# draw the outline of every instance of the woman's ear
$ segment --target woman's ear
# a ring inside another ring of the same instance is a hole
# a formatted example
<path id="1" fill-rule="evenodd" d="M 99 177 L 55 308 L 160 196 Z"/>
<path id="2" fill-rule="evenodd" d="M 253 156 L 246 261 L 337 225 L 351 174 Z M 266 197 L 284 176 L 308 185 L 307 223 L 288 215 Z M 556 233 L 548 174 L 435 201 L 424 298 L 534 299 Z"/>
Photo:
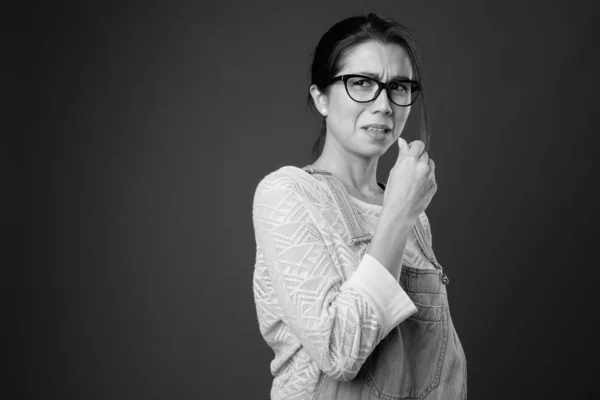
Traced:
<path id="1" fill-rule="evenodd" d="M 310 85 L 310 93 L 317 109 L 323 116 L 327 116 L 328 99 L 326 94 L 320 92 L 316 85 Z"/>

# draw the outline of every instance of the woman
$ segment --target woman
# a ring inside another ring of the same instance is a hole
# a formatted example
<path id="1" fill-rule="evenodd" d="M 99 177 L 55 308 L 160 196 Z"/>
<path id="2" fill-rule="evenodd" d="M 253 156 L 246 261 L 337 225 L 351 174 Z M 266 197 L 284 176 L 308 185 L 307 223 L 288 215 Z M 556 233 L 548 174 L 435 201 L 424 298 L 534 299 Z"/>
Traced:
<path id="1" fill-rule="evenodd" d="M 325 128 L 314 147 L 324 138 L 323 150 L 313 164 L 304 168 L 286 166 L 265 176 L 257 186 L 254 198 L 253 217 L 257 248 L 253 287 L 260 330 L 265 340 L 276 354 L 270 368 L 274 378 L 270 399 L 466 399 L 466 358 L 450 316 L 446 287 L 448 279 L 433 254 L 429 224 L 424 212 L 437 189 L 434 172 L 435 166 L 420 139 L 408 144 L 400 137 L 413 103 L 420 97 L 423 114 L 421 136 L 426 141 L 427 116 L 420 80 L 421 76 L 416 44 L 403 25 L 374 14 L 344 20 L 334 25 L 321 39 L 314 53 L 308 102 L 325 118 Z M 378 159 L 396 142 L 399 146 L 398 158 L 385 184 L 376 181 Z"/>

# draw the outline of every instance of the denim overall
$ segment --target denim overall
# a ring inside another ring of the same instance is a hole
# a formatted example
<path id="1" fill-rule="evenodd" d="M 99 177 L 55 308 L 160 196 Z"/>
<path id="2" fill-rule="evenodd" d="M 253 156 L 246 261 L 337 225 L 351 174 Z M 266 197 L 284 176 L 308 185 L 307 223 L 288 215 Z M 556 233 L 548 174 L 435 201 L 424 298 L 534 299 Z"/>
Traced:
<path id="1" fill-rule="evenodd" d="M 467 371 L 465 354 L 451 318 L 446 286 L 450 282 L 435 258 L 431 244 L 424 232 L 421 222 L 418 217 L 414 229 L 419 247 L 436 269 L 418 269 L 403 263 L 399 283 L 419 310 L 396 326 L 376 347 L 367 359 L 354 379 L 347 382 L 334 380 L 323 373 L 312 399 L 342 400 L 384 399 L 388 400 L 411 399 L 442 399 L 446 400 L 467 399 Z M 321 175 L 330 188 L 336 203 L 344 219 L 350 245 L 357 246 L 357 252 L 362 255 L 366 252 L 371 236 L 366 229 L 356 207 L 342 183 L 330 173 L 308 166 L 303 168 L 307 173 Z M 386 185 L 379 183 L 384 189 Z"/>

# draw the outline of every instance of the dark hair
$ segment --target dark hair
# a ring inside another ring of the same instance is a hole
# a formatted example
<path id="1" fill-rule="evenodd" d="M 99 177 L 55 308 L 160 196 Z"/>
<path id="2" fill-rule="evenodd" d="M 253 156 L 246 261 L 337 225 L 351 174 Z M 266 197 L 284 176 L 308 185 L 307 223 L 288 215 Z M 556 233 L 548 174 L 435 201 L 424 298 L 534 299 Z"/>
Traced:
<path id="1" fill-rule="evenodd" d="M 330 79 L 337 75 L 341 68 L 340 62 L 349 51 L 355 46 L 368 41 L 374 40 L 383 44 L 397 44 L 403 47 L 410 58 L 414 74 L 413 79 L 420 81 L 422 86 L 422 74 L 420 66 L 419 48 L 408 29 L 399 23 L 375 13 L 370 13 L 365 16 L 356 16 L 345 19 L 335 24 L 323 35 L 314 51 L 310 73 L 311 77 L 309 87 L 313 84 L 324 94 Z M 419 97 L 421 108 L 421 119 L 420 134 L 421 140 L 425 143 L 427 152 L 430 139 L 429 130 L 429 121 L 424 90 L 423 87 Z M 313 146 L 313 155 L 320 156 L 324 143 L 326 132 L 325 118 L 323 118 L 321 130 L 318 137 Z M 308 97 L 308 106 L 318 113 L 312 97 L 309 92 Z"/>

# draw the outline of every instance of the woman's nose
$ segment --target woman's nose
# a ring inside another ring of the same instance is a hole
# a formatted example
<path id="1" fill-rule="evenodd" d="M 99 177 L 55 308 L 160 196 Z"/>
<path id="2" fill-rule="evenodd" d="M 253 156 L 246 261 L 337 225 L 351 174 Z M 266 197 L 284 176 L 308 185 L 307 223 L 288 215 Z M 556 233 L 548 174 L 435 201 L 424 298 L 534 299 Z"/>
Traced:
<path id="1" fill-rule="evenodd" d="M 378 111 L 382 113 L 389 114 L 391 114 L 393 110 L 389 99 L 388 96 L 386 89 L 382 89 L 378 96 L 373 100 L 374 104 L 373 105 L 374 111 Z"/>

